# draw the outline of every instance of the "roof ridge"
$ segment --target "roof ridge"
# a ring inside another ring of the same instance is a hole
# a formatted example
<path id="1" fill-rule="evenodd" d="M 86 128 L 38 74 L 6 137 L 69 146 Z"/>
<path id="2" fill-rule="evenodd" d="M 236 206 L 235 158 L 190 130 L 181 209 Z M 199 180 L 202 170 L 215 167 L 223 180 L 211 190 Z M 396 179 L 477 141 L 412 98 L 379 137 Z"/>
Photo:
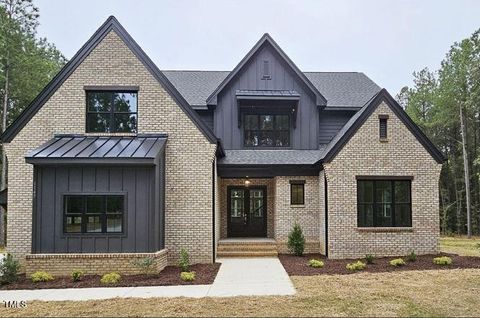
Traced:
<path id="1" fill-rule="evenodd" d="M 196 70 L 188 69 L 184 70 L 180 69 L 163 69 L 160 71 L 165 72 L 230 72 L 232 71 L 224 70 Z"/>

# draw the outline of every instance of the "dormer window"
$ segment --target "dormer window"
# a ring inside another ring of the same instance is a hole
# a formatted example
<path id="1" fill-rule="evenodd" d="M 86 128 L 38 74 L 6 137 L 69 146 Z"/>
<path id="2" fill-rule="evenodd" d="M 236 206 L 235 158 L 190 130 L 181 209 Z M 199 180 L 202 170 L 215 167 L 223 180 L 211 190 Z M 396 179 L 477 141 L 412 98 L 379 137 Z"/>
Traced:
<path id="1" fill-rule="evenodd" d="M 137 133 L 137 99 L 138 93 L 135 91 L 120 91 L 88 90 L 86 93 L 87 100 L 86 133 Z"/>
<path id="2" fill-rule="evenodd" d="M 244 147 L 290 147 L 290 115 L 286 114 L 244 114 Z"/>
<path id="3" fill-rule="evenodd" d="M 384 141 L 387 140 L 388 135 L 387 134 L 387 121 L 389 117 L 388 115 L 379 115 L 379 138 Z"/>

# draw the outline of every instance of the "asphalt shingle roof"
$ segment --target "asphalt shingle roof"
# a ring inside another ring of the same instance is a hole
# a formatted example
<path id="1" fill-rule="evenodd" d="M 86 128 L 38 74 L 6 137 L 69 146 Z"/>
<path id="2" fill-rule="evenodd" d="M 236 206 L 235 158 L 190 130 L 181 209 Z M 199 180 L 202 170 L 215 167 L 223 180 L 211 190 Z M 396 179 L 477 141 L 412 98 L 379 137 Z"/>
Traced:
<path id="1" fill-rule="evenodd" d="M 261 150 L 258 149 L 254 150 L 225 150 L 225 157 L 219 159 L 218 164 L 220 165 L 312 165 L 322 159 L 324 151 L 323 149 L 315 150 Z"/>
<path id="2" fill-rule="evenodd" d="M 305 75 L 327 100 L 327 107 L 362 107 L 373 96 L 382 89 L 363 73 L 355 72 L 304 72 Z M 193 71 L 169 70 L 163 72 L 176 88 L 193 108 L 205 108 L 207 98 L 220 84 L 228 75 L 230 71 Z"/>

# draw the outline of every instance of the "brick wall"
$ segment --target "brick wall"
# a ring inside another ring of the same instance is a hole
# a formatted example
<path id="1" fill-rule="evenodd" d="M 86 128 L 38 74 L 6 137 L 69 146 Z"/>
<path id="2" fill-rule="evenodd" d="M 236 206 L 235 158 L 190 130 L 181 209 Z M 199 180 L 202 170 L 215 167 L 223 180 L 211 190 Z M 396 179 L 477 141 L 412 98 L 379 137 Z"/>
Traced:
<path id="1" fill-rule="evenodd" d="M 300 224 L 306 239 L 305 253 L 319 253 L 320 226 L 319 211 L 320 210 L 319 179 L 317 176 L 280 176 L 275 178 L 275 236 L 279 253 L 288 253 L 287 247 L 288 235 L 296 221 Z M 290 203 L 290 180 L 305 180 L 305 204 L 302 206 L 292 206 Z"/>
<path id="2" fill-rule="evenodd" d="M 22 260 L 31 250 L 33 167 L 25 162 L 24 156 L 28 151 L 37 147 L 58 133 L 85 133 L 85 85 L 139 86 L 138 101 L 138 133 L 168 133 L 168 140 L 166 150 L 166 196 L 165 209 L 166 247 L 169 251 L 168 257 L 170 262 L 176 262 L 179 251 L 183 246 L 189 250 L 192 262 L 212 262 L 212 162 L 215 157 L 215 145 L 210 143 L 158 82 L 128 48 L 115 32 L 111 31 L 55 93 L 6 148 L 9 162 L 8 233 L 7 250 Z"/>
<path id="3" fill-rule="evenodd" d="M 97 274 L 101 275 L 112 272 L 116 272 L 122 275 L 140 274 L 144 273 L 144 269 L 135 263 L 146 258 L 153 258 L 154 263 L 149 271 L 151 273 L 158 273 L 167 266 L 167 250 L 162 250 L 155 253 L 124 253 L 116 254 L 112 253 L 104 254 L 26 254 L 26 274 L 27 276 L 37 271 L 44 271 L 56 276 L 69 276 L 73 270 L 80 270 L 87 274 Z"/>
<path id="4" fill-rule="evenodd" d="M 441 167 L 417 140 L 408 129 L 386 104 L 381 103 L 338 154 L 331 163 L 325 164 L 325 170 L 328 183 L 328 239 L 329 257 L 334 258 L 351 258 L 364 257 L 367 253 L 375 255 L 405 255 L 414 249 L 417 254 L 434 253 L 438 252 L 439 226 L 439 210 L 438 183 Z M 375 229 L 365 230 L 357 228 L 357 208 L 356 175 L 377 175 L 412 176 L 412 229 Z M 378 114 L 389 114 L 388 125 L 388 138 L 386 142 L 379 140 Z"/>

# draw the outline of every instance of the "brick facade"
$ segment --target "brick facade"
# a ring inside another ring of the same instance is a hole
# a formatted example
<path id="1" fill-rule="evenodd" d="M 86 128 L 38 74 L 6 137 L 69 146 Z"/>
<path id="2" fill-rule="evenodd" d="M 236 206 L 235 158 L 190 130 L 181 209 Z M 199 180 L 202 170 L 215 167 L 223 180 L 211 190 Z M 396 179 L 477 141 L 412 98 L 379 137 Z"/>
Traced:
<path id="1" fill-rule="evenodd" d="M 296 221 L 300 224 L 306 239 L 305 253 L 318 253 L 319 249 L 320 231 L 319 233 L 320 224 L 319 213 L 320 207 L 319 202 L 320 198 L 319 193 L 319 178 L 316 176 L 280 176 L 275 178 L 275 236 L 279 253 L 288 253 L 287 247 L 288 235 Z M 290 203 L 290 180 L 305 180 L 305 204 L 301 206 L 292 206 Z"/>
<path id="2" fill-rule="evenodd" d="M 393 112 L 388 105 L 382 102 L 331 162 L 324 165 L 328 184 L 328 240 L 329 258 L 352 258 L 363 257 L 367 254 L 387 256 L 405 255 L 413 250 L 419 254 L 434 253 L 438 252 L 439 236 L 439 224 L 438 183 L 441 167 Z M 356 179 L 357 175 L 370 176 L 413 176 L 412 185 L 412 229 L 388 228 L 358 229 L 357 224 L 357 198 Z M 388 115 L 388 141 L 380 141 L 379 136 L 378 115 Z"/>
<path id="3" fill-rule="evenodd" d="M 143 274 L 145 269 L 135 264 L 147 258 L 152 258 L 154 262 L 150 271 L 152 273 L 158 273 L 167 266 L 167 250 L 163 250 L 155 253 L 125 253 L 115 254 L 111 253 L 105 254 L 26 254 L 26 276 L 38 271 L 45 271 L 55 276 L 69 276 L 73 270 L 80 270 L 87 274 L 98 274 L 100 275 L 112 272 L 116 272 L 122 275 Z"/>
<path id="4" fill-rule="evenodd" d="M 25 256 L 31 252 L 33 166 L 25 163 L 25 154 L 59 133 L 78 134 L 85 133 L 85 95 L 84 86 L 138 86 L 138 133 L 168 133 L 166 156 L 165 246 L 169 249 L 168 258 L 170 263 L 175 262 L 181 248 L 188 248 L 192 262 L 212 262 L 212 163 L 215 157 L 216 145 L 210 143 L 161 85 L 130 50 L 114 31 L 110 31 L 107 35 L 18 134 L 11 143 L 6 144 L 6 151 L 9 162 L 8 233 L 8 251 L 23 261 Z"/>

